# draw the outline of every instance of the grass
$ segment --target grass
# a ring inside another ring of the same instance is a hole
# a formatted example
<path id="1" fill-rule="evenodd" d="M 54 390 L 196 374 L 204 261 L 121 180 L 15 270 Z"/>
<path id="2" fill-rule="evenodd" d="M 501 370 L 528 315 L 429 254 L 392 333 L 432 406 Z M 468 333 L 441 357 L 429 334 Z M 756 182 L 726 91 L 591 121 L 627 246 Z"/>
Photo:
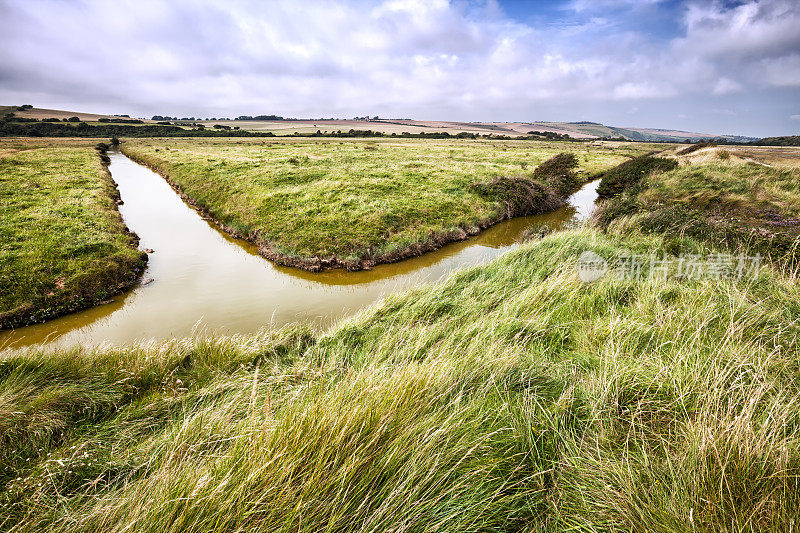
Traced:
<path id="1" fill-rule="evenodd" d="M 781 154 L 777 148 L 770 156 L 775 166 L 751 160 L 745 153 L 711 147 L 690 151 L 689 156 L 677 158 L 682 164 L 675 169 L 652 174 L 624 190 L 618 197 L 608 202 L 599 216 L 602 225 L 606 226 L 621 217 L 636 216 L 636 221 L 645 231 L 673 235 L 686 235 L 733 250 L 744 247 L 752 254 L 758 253 L 776 262 L 796 264 L 798 260 L 798 239 L 800 235 L 800 168 L 793 163 L 800 153 L 796 151 L 786 162 L 774 160 Z"/>
<path id="2" fill-rule="evenodd" d="M 118 194 L 107 170 L 91 145 L 68 142 L 49 147 L 50 142 L 9 140 L 0 143 L 0 293 L 0 328 L 13 327 L 43 320 L 92 305 L 107 298 L 135 280 L 146 259 L 136 249 L 136 238 L 127 231 L 115 204 Z"/>
<path id="3" fill-rule="evenodd" d="M 650 174 L 656 172 L 664 172 L 675 168 L 679 165 L 673 158 L 655 157 L 647 155 L 634 158 L 604 172 L 600 183 L 597 189 L 598 197 L 603 198 L 615 196 L 621 193 L 627 188 L 631 187 Z"/>
<path id="4" fill-rule="evenodd" d="M 588 285 L 577 280 L 575 259 L 587 249 L 609 259 L 624 253 L 672 253 L 670 241 L 618 221 L 606 232 L 586 228 L 557 233 L 525 245 L 491 263 L 457 273 L 441 283 L 392 296 L 323 334 L 298 326 L 257 336 L 178 341 L 99 351 L 12 352 L 0 364 L 1 510 L 11 531 L 339 531 L 544 531 L 788 531 L 800 518 L 800 386 L 797 357 L 800 309 L 800 290 L 791 274 L 766 268 L 754 279 L 617 280 L 608 277 Z M 708 252 L 704 243 L 683 236 L 679 244 L 686 253 Z"/>
<path id="5" fill-rule="evenodd" d="M 768 227 L 792 235 L 786 226 L 767 222 L 794 220 L 800 206 L 796 167 L 749 163 L 734 149 L 721 158 L 716 148 L 675 157 L 682 165 L 630 181 L 601 214 L 601 228 L 584 227 L 551 234 L 521 246 L 485 265 L 458 272 L 441 282 L 394 295 L 321 333 L 299 324 L 257 335 L 178 340 L 115 348 L 6 352 L 0 360 L 0 528 L 12 531 L 614 531 L 792 531 L 800 520 L 800 289 L 794 264 L 776 260 L 748 278 L 649 278 L 647 263 L 640 278 L 579 281 L 577 261 L 588 250 L 610 261 L 627 256 L 751 252 L 756 244 L 779 256 L 778 238 L 727 240 L 707 230 L 724 215 L 754 235 Z M 299 141 L 278 146 L 283 158 L 311 158 L 310 149 L 361 150 L 378 157 L 392 145 L 359 143 L 320 145 Z M 491 198 L 548 181 L 509 181 L 509 172 L 487 175 L 475 193 Z M 198 151 L 219 150 L 227 166 L 239 165 L 262 147 L 213 142 Z M 158 142 L 136 150 L 187 152 L 198 141 Z"/>
<path id="6" fill-rule="evenodd" d="M 340 140 L 289 140 L 262 142 L 258 140 L 130 140 L 122 145 L 124 152 L 168 177 L 184 195 L 229 230 L 260 244 L 263 255 L 286 264 L 314 270 L 327 267 L 363 268 L 412 256 L 473 233 L 510 215 L 505 199 L 482 194 L 479 185 L 506 178 L 542 181 L 533 174 L 537 165 L 565 150 L 566 144 L 528 141 Z M 571 143 L 567 147 L 576 154 L 582 180 L 653 147 L 639 145 L 610 149 L 602 145 Z"/>

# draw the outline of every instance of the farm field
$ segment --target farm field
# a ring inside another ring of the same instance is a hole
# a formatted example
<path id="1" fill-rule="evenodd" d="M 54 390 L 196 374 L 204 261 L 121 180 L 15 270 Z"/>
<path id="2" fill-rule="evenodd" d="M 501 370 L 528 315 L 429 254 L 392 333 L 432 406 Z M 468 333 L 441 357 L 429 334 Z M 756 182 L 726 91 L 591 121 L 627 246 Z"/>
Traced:
<path id="1" fill-rule="evenodd" d="M 112 181 L 91 142 L 81 141 L 54 142 L 43 140 L 25 141 L 3 139 L 0 143 L 0 264 L 0 327 L 4 328 L 46 319 L 95 304 L 134 282 L 145 263 L 145 258 L 136 249 L 134 236 L 129 234 L 115 205 L 117 194 Z"/>
<path id="2" fill-rule="evenodd" d="M 311 135 L 317 132 L 329 134 L 354 130 L 378 132 L 384 135 L 419 134 L 443 134 L 456 135 L 460 133 L 520 137 L 534 131 L 566 135 L 574 139 L 587 140 L 602 138 L 621 138 L 634 141 L 682 142 L 688 139 L 693 141 L 718 137 L 738 142 L 756 139 L 750 137 L 686 131 L 645 128 L 608 126 L 597 122 L 469 122 L 365 117 L 350 119 L 333 118 L 268 120 L 264 119 L 234 120 L 226 118 L 170 117 L 166 122 L 188 131 L 196 125 L 201 125 L 212 132 L 218 129 L 232 129 L 262 133 L 271 133 L 277 136 Z M 11 112 L 17 119 L 41 121 L 54 118 L 64 120 L 75 117 L 92 126 L 116 124 L 126 124 L 118 121 L 129 117 L 62 110 L 35 108 L 21 109 L 17 106 L 0 106 L 0 118 Z M 162 121 L 142 117 L 140 126 L 152 125 Z M 84 135 L 91 133 L 83 130 Z"/>
<path id="3" fill-rule="evenodd" d="M 264 255 L 284 264 L 314 270 L 327 267 L 362 268 L 415 255 L 477 232 L 482 228 L 515 214 L 504 197 L 480 192 L 482 187 L 502 177 L 541 181 L 533 175 L 537 165 L 566 150 L 576 155 L 577 173 L 583 181 L 627 159 L 659 148 L 651 144 L 551 143 L 534 141 L 334 140 L 264 140 L 131 139 L 121 145 L 124 153 L 164 175 L 188 198 L 231 231 L 259 244 Z"/>

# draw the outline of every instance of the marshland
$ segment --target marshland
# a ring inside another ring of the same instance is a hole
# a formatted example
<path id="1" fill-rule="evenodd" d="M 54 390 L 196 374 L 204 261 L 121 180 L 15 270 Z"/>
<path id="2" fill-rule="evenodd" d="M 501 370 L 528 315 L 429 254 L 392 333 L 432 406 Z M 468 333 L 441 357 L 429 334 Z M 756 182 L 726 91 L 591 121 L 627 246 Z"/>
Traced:
<path id="1" fill-rule="evenodd" d="M 788 529 L 799 514 L 800 432 L 797 354 L 800 302 L 793 259 L 799 151 L 760 163 L 756 153 L 724 154 L 718 147 L 521 141 L 282 141 L 122 139 L 120 152 L 89 141 L 3 140 L 3 193 L 16 202 L 3 213 L 3 231 L 19 245 L 3 248 L 5 316 L 39 305 L 40 317 L 80 307 L 118 293 L 159 254 L 230 254 L 222 268 L 260 281 L 257 272 L 293 271 L 297 280 L 326 276 L 358 291 L 360 275 L 372 283 L 404 261 L 353 272 L 340 268 L 315 273 L 271 264 L 259 248 L 266 241 L 303 258 L 324 251 L 360 257 L 384 236 L 384 246 L 413 243 L 462 227 L 457 256 L 500 225 L 474 232 L 469 227 L 555 208 L 565 215 L 522 217 L 496 253 L 447 266 L 432 280 L 391 271 L 384 277 L 407 276 L 395 289 L 353 297 L 358 304 L 324 323 L 302 318 L 210 333 L 197 331 L 109 345 L 53 343 L 54 330 L 38 337 L 29 348 L 7 348 L 0 363 L 3 527 L 12 530 L 133 530 L 342 529 L 354 530 L 421 529 L 647 529 L 658 523 L 667 529 Z M 763 264 L 743 276 L 649 276 L 649 264 L 635 277 L 607 276 L 586 284 L 576 267 L 587 250 L 612 263 L 631 254 L 658 256 L 764 255 Z M 115 297 L 147 301 L 147 291 L 168 291 L 143 308 L 156 316 L 190 314 L 192 288 L 169 292 L 181 280 L 169 276 Z M 499 177 L 536 183 L 563 203 L 524 206 L 503 189 L 484 192 Z M 587 220 L 594 193 L 578 219 L 566 202 L 582 186 L 605 197 Z M 284 297 L 287 305 L 322 305 L 301 292 L 259 292 L 259 300 Z M 222 279 L 216 306 L 235 315 L 225 297 L 237 298 Z M 182 218 L 157 218 L 174 210 L 209 242 L 181 233 Z M 141 204 L 150 207 L 125 218 L 126 208 Z M 136 310 L 115 319 L 137 321 Z M 140 331 L 160 331 L 140 320 Z M 663 214 L 677 209 L 685 218 Z"/>
<path id="2" fill-rule="evenodd" d="M 800 521 L 800 3 L 787 0 L 594 0 L 281 0 L 105 2 L 101 0 L 0 0 L 0 466 L 0 533 L 122 533 L 458 533 L 467 532 L 698 533 L 797 532 Z"/>

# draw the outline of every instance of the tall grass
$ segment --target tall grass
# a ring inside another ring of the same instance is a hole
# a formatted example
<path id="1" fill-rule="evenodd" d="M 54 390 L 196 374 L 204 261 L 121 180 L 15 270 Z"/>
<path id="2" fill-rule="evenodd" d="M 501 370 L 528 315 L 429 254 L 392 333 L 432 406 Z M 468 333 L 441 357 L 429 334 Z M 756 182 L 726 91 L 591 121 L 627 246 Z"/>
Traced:
<path id="1" fill-rule="evenodd" d="M 752 162 L 745 162 L 740 158 L 721 159 L 713 152 L 695 152 L 683 159 L 686 164 L 669 171 L 656 173 L 626 190 L 616 198 L 606 201 L 596 217 L 602 227 L 617 221 L 626 224 L 634 223 L 645 231 L 663 235 L 670 239 L 675 236 L 686 236 L 735 251 L 740 249 L 752 255 L 757 253 L 778 265 L 787 264 L 794 270 L 800 260 L 800 218 L 800 171 L 796 168 L 781 166 L 774 168 Z M 713 155 L 713 159 L 707 159 L 708 154 Z"/>
<path id="2" fill-rule="evenodd" d="M 665 240 L 618 225 L 605 234 L 589 229 L 569 230 L 523 246 L 487 265 L 461 272 L 436 285 L 392 296 L 323 334 L 296 327 L 255 337 L 167 343 L 92 353 L 13 352 L 0 366 L 1 419 L 14 421 L 1 429 L 5 463 L 2 510 L 9 530 L 108 531 L 544 531 L 789 531 L 800 518 L 800 385 L 797 359 L 800 295 L 796 282 L 766 268 L 752 280 L 602 280 L 586 285 L 575 275 L 575 259 L 587 249 L 610 259 L 623 253 L 666 252 Z M 686 237 L 682 251 L 704 253 L 704 245 Z"/>

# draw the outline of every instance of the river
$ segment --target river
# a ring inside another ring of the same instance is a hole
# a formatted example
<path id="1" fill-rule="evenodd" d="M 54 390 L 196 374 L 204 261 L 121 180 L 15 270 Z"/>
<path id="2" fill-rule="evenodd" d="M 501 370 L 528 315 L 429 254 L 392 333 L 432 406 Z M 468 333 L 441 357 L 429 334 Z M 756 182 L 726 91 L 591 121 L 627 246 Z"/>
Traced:
<path id="1" fill-rule="evenodd" d="M 527 228 L 541 224 L 557 229 L 586 218 L 594 206 L 597 182 L 589 183 L 569 199 L 569 206 L 544 215 L 517 218 L 497 224 L 476 236 L 415 258 L 358 272 L 338 270 L 314 273 L 276 265 L 258 255 L 255 245 L 229 237 L 186 204 L 159 175 L 118 153 L 111 153 L 110 171 L 117 184 L 124 203 L 119 209 L 128 227 L 140 236 L 140 249 L 154 249 L 142 279 L 154 279 L 152 283 L 141 285 L 115 297 L 112 302 L 43 323 L 0 333 L 0 348 L 31 346 L 64 347 L 75 345 L 121 344 L 152 339 L 161 340 L 198 334 L 251 334 L 266 326 L 279 327 L 292 321 L 306 321 L 323 328 L 345 316 L 351 315 L 389 293 L 436 280 L 457 269 L 486 262 L 516 245 Z"/>

